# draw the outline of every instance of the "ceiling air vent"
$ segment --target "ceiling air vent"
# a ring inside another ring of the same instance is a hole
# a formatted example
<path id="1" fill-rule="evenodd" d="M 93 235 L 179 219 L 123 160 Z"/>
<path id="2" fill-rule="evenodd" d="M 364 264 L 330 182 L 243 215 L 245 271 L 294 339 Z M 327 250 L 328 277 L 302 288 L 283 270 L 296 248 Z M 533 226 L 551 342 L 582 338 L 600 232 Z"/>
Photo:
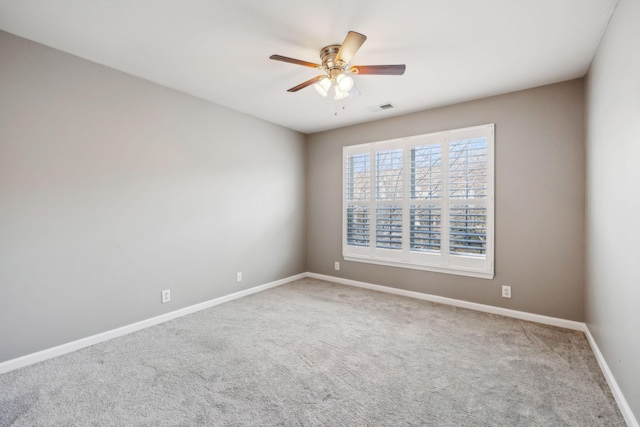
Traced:
<path id="1" fill-rule="evenodd" d="M 378 112 L 388 110 L 395 108 L 395 107 L 393 104 L 389 103 L 384 103 L 386 104 L 376 105 L 378 106 L 369 107 L 368 110 L 372 112 Z"/>

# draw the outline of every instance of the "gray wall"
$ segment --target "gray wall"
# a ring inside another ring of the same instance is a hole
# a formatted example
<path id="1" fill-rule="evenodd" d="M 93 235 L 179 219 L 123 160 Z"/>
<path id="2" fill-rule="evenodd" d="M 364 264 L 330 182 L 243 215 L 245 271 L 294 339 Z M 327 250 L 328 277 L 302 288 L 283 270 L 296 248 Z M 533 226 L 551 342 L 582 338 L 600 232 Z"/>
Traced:
<path id="1" fill-rule="evenodd" d="M 634 225 L 640 216 L 640 48 L 640 1 L 621 0 L 594 60 L 586 85 L 587 192 L 585 241 L 583 80 L 576 80 L 303 137 L 297 133 L 4 33 L 0 32 L 0 340 L 0 362 L 308 270 L 319 273 L 579 321 L 586 321 L 634 413 L 640 415 L 640 313 L 635 302 L 640 301 L 639 228 Z M 496 274 L 492 281 L 350 262 L 341 260 L 341 164 L 342 146 L 492 122 L 496 124 Z M 500 299 L 500 285 L 513 286 L 513 300 Z M 161 305 L 159 291 L 171 287 L 172 303 Z M 243 271 L 243 283 L 235 283 L 235 271 Z M 341 261 L 342 270 L 333 271 L 333 262 Z"/>
<path id="2" fill-rule="evenodd" d="M 590 69 L 587 80 L 587 257 L 586 322 L 636 418 L 640 420 L 640 229 L 638 225 L 640 218 L 640 40 L 640 0 L 620 0 Z"/>
<path id="3" fill-rule="evenodd" d="M 584 321 L 584 150 L 583 79 L 562 83 L 311 135 L 308 140 L 307 225 L 307 268 L 312 272 L 485 304 L 578 321 Z M 341 255 L 342 146 L 496 122 L 496 201 L 495 278 L 489 280 L 343 261 Z M 513 299 L 501 299 L 501 285 L 512 285 Z M 341 261 L 341 271 L 334 271 L 334 261 Z"/>
<path id="4" fill-rule="evenodd" d="M 305 271 L 305 232 L 304 228 L 305 136 L 300 134 L 2 32 L 0 36 L 0 362 Z M 160 304 L 161 289 L 172 288 L 172 302 Z M 236 283 L 235 272 L 243 271 L 244 281 Z"/>

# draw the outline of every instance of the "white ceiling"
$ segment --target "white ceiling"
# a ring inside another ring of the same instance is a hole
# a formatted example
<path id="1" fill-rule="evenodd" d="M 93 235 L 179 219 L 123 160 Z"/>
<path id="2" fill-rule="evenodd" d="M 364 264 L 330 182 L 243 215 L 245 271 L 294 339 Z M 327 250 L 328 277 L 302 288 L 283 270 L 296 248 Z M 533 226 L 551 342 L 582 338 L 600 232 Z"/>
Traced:
<path id="1" fill-rule="evenodd" d="M 304 133 L 311 133 L 444 105 L 581 77 L 585 75 L 617 0 L 263 0 L 0 0 L 0 29 L 110 67 Z M 407 64 L 407 70 L 404 76 L 355 76 L 356 85 L 362 94 L 357 98 L 338 101 L 321 97 L 311 86 L 293 94 L 285 90 L 319 74 L 315 69 L 269 60 L 272 53 L 318 63 L 320 48 L 330 44 L 341 44 L 349 29 L 369 37 L 352 61 L 352 65 Z M 367 107 L 391 102 L 396 109 L 373 113 Z"/>

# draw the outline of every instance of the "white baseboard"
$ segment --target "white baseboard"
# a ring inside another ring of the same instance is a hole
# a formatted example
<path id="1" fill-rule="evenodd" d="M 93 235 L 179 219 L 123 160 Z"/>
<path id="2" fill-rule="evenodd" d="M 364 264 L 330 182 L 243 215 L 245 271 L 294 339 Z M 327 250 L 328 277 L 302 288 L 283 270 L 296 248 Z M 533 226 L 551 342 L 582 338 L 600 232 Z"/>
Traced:
<path id="1" fill-rule="evenodd" d="M 514 310 L 481 304 L 423 293 L 399 289 L 341 278 L 313 273 L 307 273 L 307 277 L 363 288 L 383 292 L 439 303 L 458 307 L 525 320 L 538 323 L 560 327 L 573 330 L 585 331 L 585 323 Z"/>
<path id="2" fill-rule="evenodd" d="M 629 427 L 640 427 L 606 362 L 587 326 L 583 323 L 481 304 L 417 292 L 399 289 L 331 276 L 307 272 L 292 276 L 197 304 L 115 329 L 0 363 L 0 374 L 8 372 L 55 357 L 134 332 L 221 304 L 307 277 L 352 286 L 409 297 L 468 309 L 520 319 L 584 332 L 622 414 Z"/>
<path id="3" fill-rule="evenodd" d="M 520 319 L 538 323 L 560 327 L 573 330 L 582 331 L 591 347 L 619 408 L 626 422 L 629 427 L 640 427 L 606 362 L 594 339 L 585 323 L 540 315 L 465 301 L 394 288 L 314 273 L 307 273 L 307 277 L 352 286 L 409 297 L 468 309 Z"/>
<path id="4" fill-rule="evenodd" d="M 629 427 L 640 427 L 640 426 L 617 383 L 607 363 L 589 329 L 585 325 L 585 334 L 606 380 L 622 414 L 626 422 Z"/>
<path id="5" fill-rule="evenodd" d="M 8 372 L 71 352 L 115 338 L 153 326 L 180 317 L 190 314 L 227 302 L 285 284 L 308 276 L 305 272 L 297 275 L 292 276 L 262 285 L 190 306 L 138 322 L 54 347 L 13 359 L 0 363 L 0 374 Z"/>

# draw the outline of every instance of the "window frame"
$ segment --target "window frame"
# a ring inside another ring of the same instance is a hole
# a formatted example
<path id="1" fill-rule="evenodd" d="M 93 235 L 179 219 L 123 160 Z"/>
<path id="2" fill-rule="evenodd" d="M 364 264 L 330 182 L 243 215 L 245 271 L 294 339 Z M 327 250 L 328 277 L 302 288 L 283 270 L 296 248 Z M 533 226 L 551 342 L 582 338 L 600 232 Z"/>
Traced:
<path id="1" fill-rule="evenodd" d="M 469 127 L 343 147 L 342 253 L 344 260 L 474 277 L 492 280 L 494 273 L 495 186 L 495 124 L 486 124 Z M 377 152 L 402 148 L 403 166 L 402 171 L 403 195 L 400 201 L 402 216 L 402 250 L 383 249 L 376 247 L 376 207 L 396 203 L 390 200 L 377 200 L 376 194 Z M 486 137 L 486 196 L 475 198 L 459 198 L 449 197 L 449 158 L 451 142 L 476 139 Z M 479 206 L 484 209 L 486 220 L 486 238 L 484 258 L 479 256 L 454 254 L 450 253 L 450 208 L 456 206 Z M 415 200 L 411 198 L 411 148 L 430 145 L 440 145 L 442 185 L 440 191 L 440 198 Z M 420 252 L 410 250 L 411 205 L 416 206 L 436 206 L 440 208 L 440 253 Z M 361 154 L 368 154 L 369 161 L 368 180 L 368 200 L 348 200 L 349 169 L 348 164 L 350 157 Z M 368 207 L 368 246 L 358 246 L 348 245 L 347 227 L 349 207 Z"/>

